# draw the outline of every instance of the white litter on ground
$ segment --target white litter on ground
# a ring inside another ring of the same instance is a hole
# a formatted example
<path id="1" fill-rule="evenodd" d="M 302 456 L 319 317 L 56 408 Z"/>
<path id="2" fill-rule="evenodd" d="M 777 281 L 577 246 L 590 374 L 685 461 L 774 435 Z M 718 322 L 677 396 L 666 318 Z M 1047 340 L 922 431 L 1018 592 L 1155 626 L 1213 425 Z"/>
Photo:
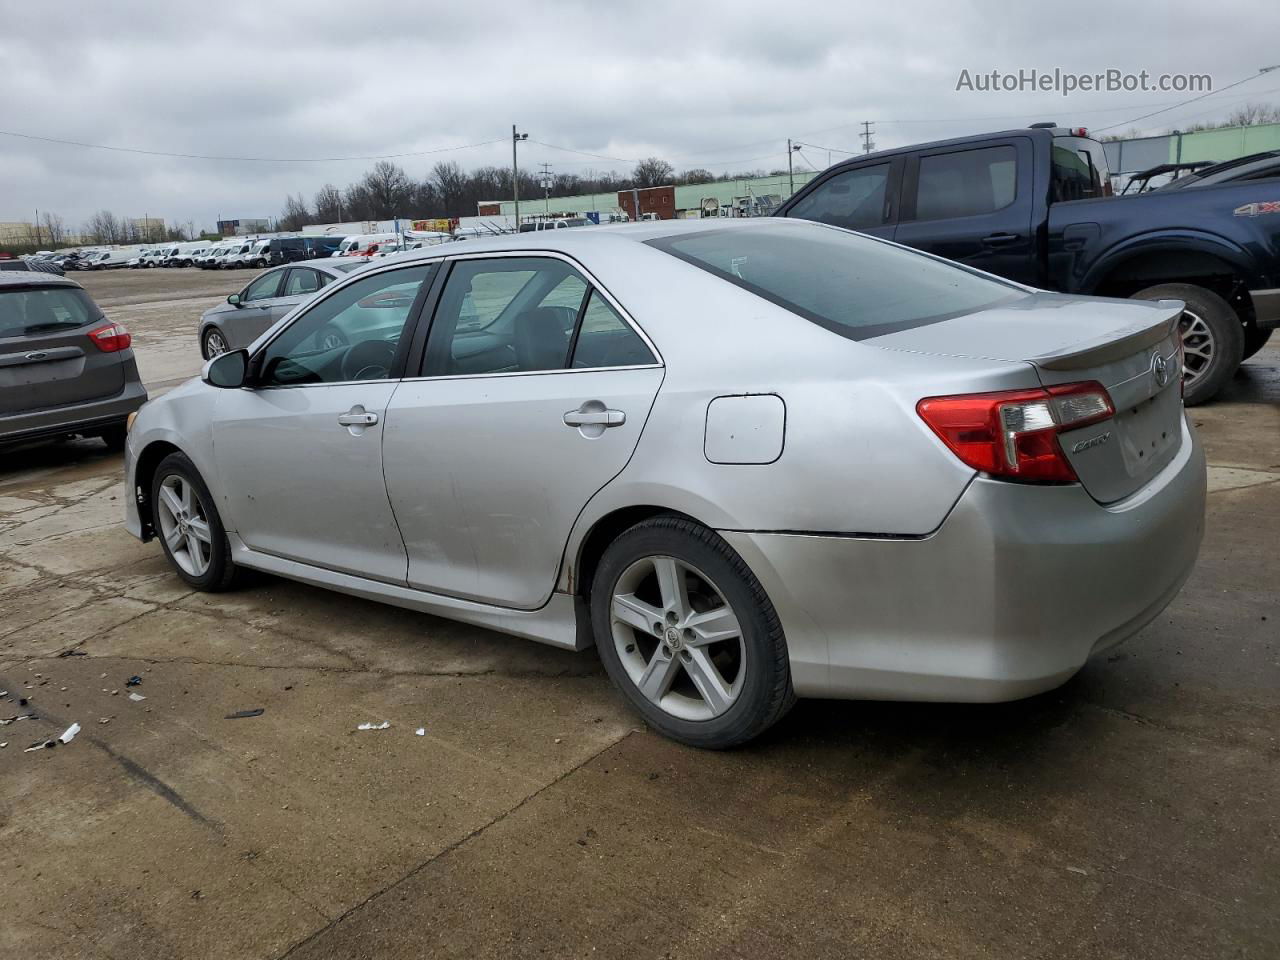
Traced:
<path id="1" fill-rule="evenodd" d="M 74 723 L 58 738 L 61 743 L 66 744 L 72 741 L 80 731 L 80 726 L 78 723 Z"/>
<path id="2" fill-rule="evenodd" d="M 425 736 L 425 728 L 420 726 L 414 733 L 418 736 Z"/>
<path id="3" fill-rule="evenodd" d="M 129 695 L 129 700 L 137 702 L 143 701 L 147 699 L 144 695 L 141 695 L 135 692 L 131 692 Z"/>
<path id="4" fill-rule="evenodd" d="M 366 722 L 361 724 L 356 728 L 359 730 L 382 730 L 390 727 L 390 723 L 388 721 L 384 721 L 380 724 L 376 724 L 372 722 Z"/>

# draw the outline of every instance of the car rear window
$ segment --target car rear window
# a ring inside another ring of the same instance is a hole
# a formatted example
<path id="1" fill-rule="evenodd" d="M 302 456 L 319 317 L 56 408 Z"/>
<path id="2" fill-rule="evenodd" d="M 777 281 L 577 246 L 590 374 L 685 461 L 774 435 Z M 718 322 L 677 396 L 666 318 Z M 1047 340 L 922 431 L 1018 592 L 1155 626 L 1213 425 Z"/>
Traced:
<path id="1" fill-rule="evenodd" d="M 786 225 L 721 229 L 668 236 L 647 243 L 850 339 L 860 340 L 930 323 L 1026 296 L 1019 287 L 845 230 L 819 225 Z"/>
<path id="2" fill-rule="evenodd" d="M 99 312 L 85 291 L 72 287 L 34 288 L 0 290 L 0 338 L 14 337 L 46 331 L 79 327 L 97 319 Z"/>

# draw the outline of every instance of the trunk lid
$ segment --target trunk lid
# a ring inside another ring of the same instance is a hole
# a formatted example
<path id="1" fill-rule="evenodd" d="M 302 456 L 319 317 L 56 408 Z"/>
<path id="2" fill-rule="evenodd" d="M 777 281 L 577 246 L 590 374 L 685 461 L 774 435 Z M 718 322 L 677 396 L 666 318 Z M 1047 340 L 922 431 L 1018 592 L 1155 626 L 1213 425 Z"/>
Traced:
<path id="1" fill-rule="evenodd" d="M 0 289 L 0 412 L 7 414 L 26 412 L 88 401 L 118 394 L 124 387 L 124 369 L 120 353 L 104 353 L 95 346 L 88 333 L 104 322 L 101 312 L 79 287 L 69 285 Z"/>
<path id="2" fill-rule="evenodd" d="M 1031 363 L 1044 386 L 1096 380 L 1105 387 L 1117 412 L 1110 420 L 1060 434 L 1061 447 L 1086 490 L 1100 503 L 1111 503 L 1135 493 L 1173 459 L 1182 444 L 1182 407 L 1178 345 L 1178 319 L 1183 308 L 1180 301 L 1149 302 L 1110 300 L 1039 293 L 1014 302 L 864 341 L 878 347 L 938 355 Z"/>

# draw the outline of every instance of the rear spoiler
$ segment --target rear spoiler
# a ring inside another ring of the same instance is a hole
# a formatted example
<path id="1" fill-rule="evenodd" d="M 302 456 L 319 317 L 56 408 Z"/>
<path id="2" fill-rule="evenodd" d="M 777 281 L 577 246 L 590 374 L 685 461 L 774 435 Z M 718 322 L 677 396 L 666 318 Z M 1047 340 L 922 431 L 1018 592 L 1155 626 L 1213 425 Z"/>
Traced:
<path id="1" fill-rule="evenodd" d="M 1029 359 L 1038 367 L 1049 370 L 1072 370 L 1093 367 L 1116 361 L 1158 344 L 1174 333 L 1185 304 L 1178 300 L 1159 300 L 1152 305 L 1163 309 L 1166 313 L 1157 320 L 1136 323 L 1115 340 L 1112 333 L 1105 338 L 1073 344 L 1067 350 Z"/>

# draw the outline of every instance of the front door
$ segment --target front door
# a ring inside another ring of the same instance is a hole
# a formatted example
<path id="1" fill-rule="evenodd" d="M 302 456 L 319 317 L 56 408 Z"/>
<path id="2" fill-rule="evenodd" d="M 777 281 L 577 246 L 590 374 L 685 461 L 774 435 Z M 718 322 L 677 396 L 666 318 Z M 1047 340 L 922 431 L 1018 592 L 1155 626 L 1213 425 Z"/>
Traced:
<path id="1" fill-rule="evenodd" d="M 228 344 L 234 348 L 246 347 L 270 327 L 273 321 L 272 306 L 278 296 L 285 269 L 275 269 L 258 276 L 241 291 L 239 303 L 232 310 L 224 311 L 221 323 L 228 336 Z"/>
<path id="2" fill-rule="evenodd" d="M 451 266 L 433 319 L 420 377 L 404 380 L 390 404 L 383 446 L 386 482 L 409 556 L 409 585 L 426 590 L 515 608 L 536 609 L 551 596 L 572 525 L 589 499 L 622 470 L 633 453 L 664 373 L 654 352 L 614 303 L 568 261 L 544 255 L 461 259 Z"/>
<path id="3" fill-rule="evenodd" d="M 406 556 L 383 482 L 382 445 L 388 404 L 404 364 L 405 332 L 433 266 L 422 264 L 368 275 L 319 300 L 271 339 L 251 360 L 251 388 L 220 391 L 213 424 L 214 453 L 228 525 L 254 550 L 338 571 L 395 583 L 405 582 Z"/>
<path id="4" fill-rule="evenodd" d="M 782 216 L 816 221 L 865 233 L 885 239 L 893 239 L 898 212 L 897 206 L 901 177 L 902 161 L 895 159 L 887 159 L 877 162 L 869 162 L 828 173 L 804 189 L 803 194 L 784 209 Z"/>

